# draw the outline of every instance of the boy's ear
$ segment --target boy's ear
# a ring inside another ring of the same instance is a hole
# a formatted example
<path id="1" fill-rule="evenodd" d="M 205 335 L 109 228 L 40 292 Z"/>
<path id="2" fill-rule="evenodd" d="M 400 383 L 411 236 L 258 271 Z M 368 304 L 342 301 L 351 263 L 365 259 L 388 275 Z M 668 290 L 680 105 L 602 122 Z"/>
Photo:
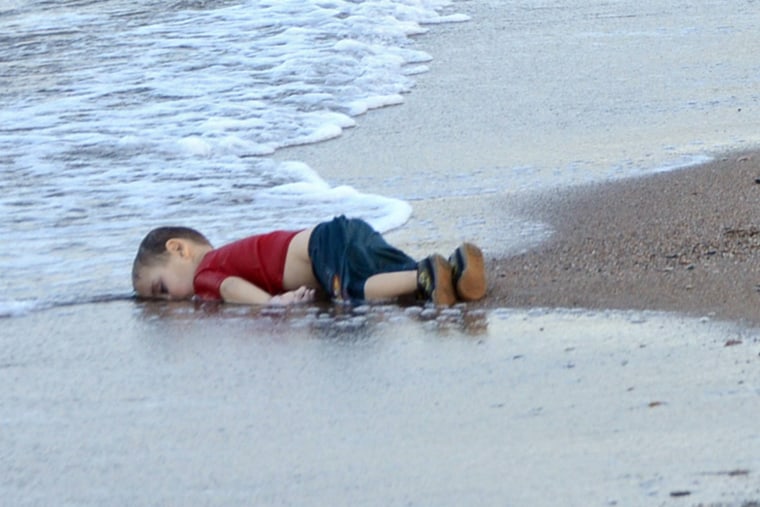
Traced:
<path id="1" fill-rule="evenodd" d="M 165 242 L 165 246 L 166 250 L 171 254 L 177 254 L 183 257 L 189 254 L 189 246 L 186 241 L 180 238 L 171 238 Z"/>

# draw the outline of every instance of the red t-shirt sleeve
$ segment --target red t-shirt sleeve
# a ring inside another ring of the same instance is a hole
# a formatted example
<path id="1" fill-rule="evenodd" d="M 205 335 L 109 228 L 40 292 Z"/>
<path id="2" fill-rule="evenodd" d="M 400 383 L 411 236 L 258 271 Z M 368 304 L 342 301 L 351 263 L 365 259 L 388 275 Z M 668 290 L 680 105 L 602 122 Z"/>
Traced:
<path id="1" fill-rule="evenodd" d="M 196 274 L 194 280 L 194 292 L 197 297 L 206 300 L 217 300 L 221 299 L 220 288 L 221 284 L 227 277 L 232 276 L 220 271 L 204 270 L 204 271 Z"/>
<path id="2" fill-rule="evenodd" d="M 196 296 L 203 299 L 221 299 L 220 286 L 225 279 L 231 276 L 236 276 L 242 278 L 273 295 L 284 292 L 283 283 L 284 268 L 289 245 L 293 237 L 301 231 L 277 231 L 250 237 L 229 244 L 206 254 L 196 270 L 194 281 L 194 291 Z"/>

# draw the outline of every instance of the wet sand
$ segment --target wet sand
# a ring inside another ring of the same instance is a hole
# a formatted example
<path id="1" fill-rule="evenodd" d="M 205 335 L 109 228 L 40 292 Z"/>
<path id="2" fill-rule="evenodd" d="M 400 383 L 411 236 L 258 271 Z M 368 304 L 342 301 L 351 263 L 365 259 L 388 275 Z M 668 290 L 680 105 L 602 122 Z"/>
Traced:
<path id="1" fill-rule="evenodd" d="M 580 5 L 583 33 L 565 45 L 561 39 L 573 8 L 550 15 L 506 2 L 458 2 L 457 7 L 478 16 L 471 24 L 442 26 L 425 47 L 437 58 L 405 105 L 369 114 L 337 141 L 285 151 L 278 157 L 303 160 L 331 181 L 412 201 L 413 220 L 388 236 L 415 255 L 452 248 L 464 238 L 482 243 L 490 261 L 491 291 L 483 303 L 445 310 L 387 305 L 352 309 L 310 306 L 281 311 L 210 305 L 115 302 L 54 308 L 0 321 L 0 495 L 8 505 L 525 505 L 546 506 L 755 505 L 760 496 L 760 431 L 755 421 L 760 380 L 756 251 L 760 238 L 756 213 L 760 154 L 731 153 L 704 167 L 584 187 L 587 163 L 572 185 L 509 187 L 519 164 L 565 167 L 580 156 L 595 157 L 596 168 L 624 156 L 641 163 L 650 147 L 671 144 L 688 153 L 722 144 L 734 146 L 753 141 L 756 110 L 743 102 L 755 87 L 742 79 L 741 62 L 758 54 L 737 35 L 743 54 L 705 51 L 729 28 L 755 23 L 742 12 L 721 13 L 717 28 L 711 11 L 693 21 L 715 28 L 689 38 L 672 57 L 682 71 L 651 91 L 640 80 L 614 80 L 630 66 L 646 81 L 657 62 L 649 48 L 668 48 L 679 33 L 668 28 L 682 13 L 651 1 L 639 17 L 593 11 L 620 7 Z M 582 49 L 606 39 L 597 23 L 611 19 L 615 23 L 641 22 L 646 29 L 623 40 L 627 53 L 586 66 Z M 611 102 L 586 90 L 615 94 L 597 76 L 623 83 L 626 107 L 658 122 L 592 114 Z M 708 58 L 724 59 L 720 71 L 691 80 Z M 681 89 L 688 89 L 697 106 L 668 109 Z M 537 85 L 515 89 L 513 76 L 531 72 Z M 503 50 L 523 41 L 505 71 Z M 726 81 L 734 98 L 713 97 Z M 587 79 L 571 83 L 560 78 L 578 73 Z M 555 123 L 557 111 L 570 111 L 569 119 Z M 552 176 L 538 167 L 536 181 Z M 656 111 L 636 106 L 654 103 Z"/>
<path id="2" fill-rule="evenodd" d="M 596 187 L 567 190 L 509 205 L 555 226 L 550 241 L 527 253 L 491 258 L 492 289 L 485 302 L 446 309 L 381 305 L 352 308 L 311 305 L 284 309 L 205 304 L 114 302 L 55 308 L 1 321 L 0 350 L 0 494 L 9 505 L 367 505 L 531 505 L 636 506 L 667 505 L 754 506 L 760 496 L 759 429 L 755 424 L 760 340 L 753 316 L 755 236 L 753 226 L 756 156 L 744 153 L 704 167 Z"/>
<path id="3" fill-rule="evenodd" d="M 524 200 L 522 213 L 550 224 L 554 232 L 550 240 L 528 253 L 493 259 L 491 265 L 493 286 L 487 306 L 533 307 L 652 309 L 741 321 L 753 326 L 760 323 L 760 152 L 726 154 L 714 162 L 695 168 L 624 181 L 561 191 Z"/>
<path id="4" fill-rule="evenodd" d="M 55 309 L 2 321 L 0 354 L 0 492 L 6 505 L 368 505 L 538 505 L 707 505 L 738 506 L 759 497 L 756 410 L 759 342 L 756 334 L 730 324 L 646 312 L 502 310 L 401 308 L 393 305 L 353 309 L 300 307 L 284 310 L 207 305 L 117 302 Z"/>

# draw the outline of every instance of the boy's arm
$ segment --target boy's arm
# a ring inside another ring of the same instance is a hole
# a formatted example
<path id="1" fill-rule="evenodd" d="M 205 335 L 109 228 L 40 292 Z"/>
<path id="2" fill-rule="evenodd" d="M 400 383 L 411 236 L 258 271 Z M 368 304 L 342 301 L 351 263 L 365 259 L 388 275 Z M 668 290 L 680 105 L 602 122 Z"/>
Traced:
<path id="1" fill-rule="evenodd" d="M 220 294 L 224 302 L 244 304 L 266 304 L 271 300 L 272 296 L 264 290 L 242 278 L 234 276 L 230 276 L 223 280 L 220 286 Z"/>
<path id="2" fill-rule="evenodd" d="M 222 283 L 220 287 L 220 295 L 225 302 L 243 304 L 281 304 L 302 303 L 312 301 L 315 295 L 315 290 L 304 287 L 274 297 L 257 286 L 240 277 L 231 276 L 226 278 Z"/>

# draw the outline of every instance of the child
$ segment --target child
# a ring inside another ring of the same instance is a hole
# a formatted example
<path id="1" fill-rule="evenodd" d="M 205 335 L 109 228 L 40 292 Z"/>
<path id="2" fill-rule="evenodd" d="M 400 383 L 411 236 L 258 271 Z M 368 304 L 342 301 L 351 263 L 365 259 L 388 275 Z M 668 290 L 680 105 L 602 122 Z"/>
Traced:
<path id="1" fill-rule="evenodd" d="M 134 290 L 141 298 L 188 299 L 194 296 L 201 299 L 250 304 L 288 304 L 314 300 L 316 289 L 323 290 L 334 299 L 347 301 L 382 300 L 416 293 L 438 305 L 449 306 L 458 300 L 473 301 L 483 298 L 486 289 L 483 254 L 474 244 L 463 243 L 448 260 L 437 254 L 418 262 L 388 243 L 364 221 L 340 216 L 309 229 L 298 231 L 278 231 L 249 237 L 215 249 L 200 232 L 184 227 L 163 227 L 152 230 L 142 241 L 133 265 L 132 277 Z"/>

